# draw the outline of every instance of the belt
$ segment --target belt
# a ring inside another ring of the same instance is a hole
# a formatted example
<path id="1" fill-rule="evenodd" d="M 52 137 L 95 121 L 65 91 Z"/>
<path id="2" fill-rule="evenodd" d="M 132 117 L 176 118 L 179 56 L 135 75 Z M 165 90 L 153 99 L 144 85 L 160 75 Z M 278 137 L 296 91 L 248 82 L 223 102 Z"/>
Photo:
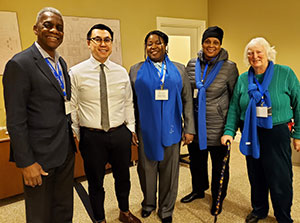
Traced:
<path id="1" fill-rule="evenodd" d="M 90 131 L 97 132 L 104 132 L 102 133 L 108 132 L 112 132 L 122 127 L 123 125 L 124 127 L 124 123 L 120 125 L 119 126 L 110 128 L 108 131 L 107 131 L 100 129 L 85 127 L 81 127 L 84 128 Z"/>

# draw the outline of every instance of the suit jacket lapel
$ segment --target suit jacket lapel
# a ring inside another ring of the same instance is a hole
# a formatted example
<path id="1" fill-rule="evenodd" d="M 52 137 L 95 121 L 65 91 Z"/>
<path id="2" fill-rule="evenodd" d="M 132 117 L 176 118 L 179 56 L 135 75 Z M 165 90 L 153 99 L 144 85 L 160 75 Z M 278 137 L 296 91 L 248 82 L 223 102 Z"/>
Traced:
<path id="1" fill-rule="evenodd" d="M 32 50 L 35 61 L 37 66 L 42 72 L 49 80 L 54 86 L 62 97 L 64 96 L 63 93 L 63 92 L 59 84 L 51 70 L 45 60 L 42 56 L 39 51 L 36 47 L 34 43 L 32 46 Z"/>

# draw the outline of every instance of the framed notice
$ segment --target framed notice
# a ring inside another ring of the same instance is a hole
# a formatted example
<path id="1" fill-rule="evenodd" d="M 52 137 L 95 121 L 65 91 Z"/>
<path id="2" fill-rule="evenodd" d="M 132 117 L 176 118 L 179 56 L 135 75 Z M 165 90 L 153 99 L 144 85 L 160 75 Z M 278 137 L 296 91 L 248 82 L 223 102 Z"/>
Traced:
<path id="1" fill-rule="evenodd" d="M 0 11 L 0 22 L 1 20 L 0 30 L 0 75 L 3 75 L 6 63 L 10 59 L 17 53 L 21 51 L 21 47 L 19 29 L 16 12 L 10 12 Z"/>
<path id="2" fill-rule="evenodd" d="M 113 47 L 111 55 L 109 59 L 118 64 L 122 65 L 121 43 L 120 34 L 120 21 L 112 19 L 88 18 L 82 17 L 64 16 L 64 40 L 62 44 L 58 49 L 58 51 L 63 58 L 67 61 L 68 67 L 71 67 L 89 58 L 90 56 L 90 51 L 87 45 L 87 39 L 86 35 L 90 28 L 94 25 L 100 23 L 104 24 L 110 27 L 114 33 Z"/>

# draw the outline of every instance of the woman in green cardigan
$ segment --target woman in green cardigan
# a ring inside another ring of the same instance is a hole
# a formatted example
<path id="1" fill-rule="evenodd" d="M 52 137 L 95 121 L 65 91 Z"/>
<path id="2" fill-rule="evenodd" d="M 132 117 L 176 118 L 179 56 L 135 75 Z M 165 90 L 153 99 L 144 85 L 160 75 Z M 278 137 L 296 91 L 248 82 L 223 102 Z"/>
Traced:
<path id="1" fill-rule="evenodd" d="M 257 222 L 261 219 L 267 217 L 269 209 L 268 198 L 269 190 L 270 192 L 275 218 L 280 223 L 294 222 L 290 216 L 293 195 L 292 180 L 293 175 L 291 157 L 290 137 L 293 137 L 294 148 L 299 152 L 300 150 L 300 88 L 299 81 L 291 68 L 282 65 L 274 64 L 276 53 L 275 49 L 263 38 L 259 37 L 251 40 L 247 45 L 245 49 L 245 60 L 250 66 L 249 70 L 240 76 L 236 85 L 233 96 L 231 101 L 224 134 L 220 141 L 225 145 L 227 141 L 232 142 L 238 127 L 240 127 L 242 132 L 242 136 L 240 144 L 240 150 L 246 157 L 248 175 L 251 187 L 251 197 L 252 211 L 246 218 L 247 223 Z M 287 124 L 293 118 L 295 122 L 294 129 L 290 132 Z"/>

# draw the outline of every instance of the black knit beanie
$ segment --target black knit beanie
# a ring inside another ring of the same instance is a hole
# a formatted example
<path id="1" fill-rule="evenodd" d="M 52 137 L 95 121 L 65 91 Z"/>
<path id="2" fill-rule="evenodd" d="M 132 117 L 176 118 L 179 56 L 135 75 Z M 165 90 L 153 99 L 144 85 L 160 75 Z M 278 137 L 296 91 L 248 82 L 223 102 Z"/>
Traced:
<path id="1" fill-rule="evenodd" d="M 214 27 L 208 27 L 203 34 L 202 39 L 202 45 L 205 40 L 206 39 L 210 37 L 214 37 L 217 38 L 220 42 L 221 45 L 222 43 L 223 35 L 223 31 L 220 27 L 216 26 L 212 26 Z"/>

